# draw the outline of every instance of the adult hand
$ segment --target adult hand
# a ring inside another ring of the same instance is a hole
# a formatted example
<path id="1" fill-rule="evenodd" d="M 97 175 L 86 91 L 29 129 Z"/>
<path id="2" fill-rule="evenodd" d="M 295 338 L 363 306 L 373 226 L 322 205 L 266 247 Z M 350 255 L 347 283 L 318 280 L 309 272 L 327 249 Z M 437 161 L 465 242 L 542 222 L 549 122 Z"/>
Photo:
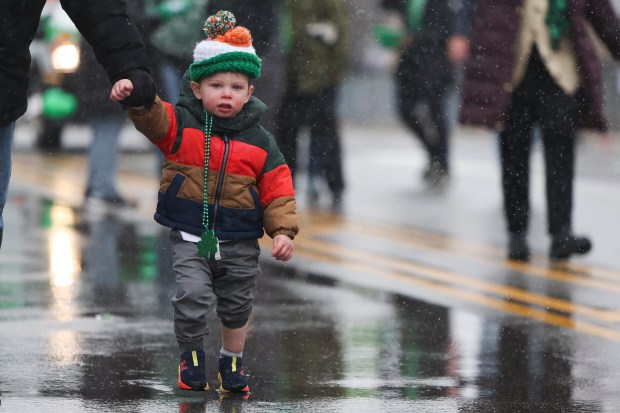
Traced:
<path id="1" fill-rule="evenodd" d="M 460 35 L 454 35 L 448 40 L 446 53 L 449 60 L 452 64 L 457 65 L 461 64 L 469 57 L 470 49 L 469 39 L 467 37 Z"/>
<path id="2" fill-rule="evenodd" d="M 156 86 L 149 72 L 141 69 L 135 69 L 124 73 L 121 77 L 127 79 L 132 83 L 133 87 L 131 94 L 122 101 L 122 105 L 129 107 L 138 107 L 143 106 L 150 110 L 155 100 L 156 92 Z"/>

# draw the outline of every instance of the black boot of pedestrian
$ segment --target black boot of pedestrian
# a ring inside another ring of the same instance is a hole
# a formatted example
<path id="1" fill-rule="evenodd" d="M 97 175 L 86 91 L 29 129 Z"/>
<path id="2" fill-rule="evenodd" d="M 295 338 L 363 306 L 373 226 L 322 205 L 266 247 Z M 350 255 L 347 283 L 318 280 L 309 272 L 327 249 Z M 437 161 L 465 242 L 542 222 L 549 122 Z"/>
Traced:
<path id="1" fill-rule="evenodd" d="M 517 234 L 510 234 L 509 241 L 509 249 L 508 258 L 509 260 L 525 262 L 529 261 L 530 256 L 531 252 L 527 244 L 527 241 L 525 235 Z"/>
<path id="2" fill-rule="evenodd" d="M 439 161 L 434 160 L 429 162 L 423 174 L 423 179 L 429 185 L 433 187 L 440 187 L 447 183 L 449 179 L 449 172 L 447 164 Z"/>
<path id="3" fill-rule="evenodd" d="M 571 255 L 576 254 L 582 255 L 590 251 L 592 247 L 591 241 L 586 237 L 578 237 L 568 232 L 564 232 L 554 235 L 552 238 L 550 253 L 550 259 L 555 260 L 567 260 Z"/>

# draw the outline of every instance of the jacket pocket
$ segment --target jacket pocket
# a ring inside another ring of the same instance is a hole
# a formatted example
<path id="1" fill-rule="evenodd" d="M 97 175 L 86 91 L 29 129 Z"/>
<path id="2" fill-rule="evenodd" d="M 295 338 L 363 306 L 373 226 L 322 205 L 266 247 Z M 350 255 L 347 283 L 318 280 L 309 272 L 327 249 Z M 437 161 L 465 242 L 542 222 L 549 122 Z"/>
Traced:
<path id="1" fill-rule="evenodd" d="M 261 231 L 263 226 L 262 215 L 263 211 L 260 203 L 260 199 L 257 190 L 249 186 L 248 190 L 254 204 L 254 208 L 233 208 L 221 207 L 218 217 L 218 224 L 221 230 L 227 233 L 252 234 Z"/>
<path id="2" fill-rule="evenodd" d="M 169 209 L 175 204 L 178 194 L 186 179 L 184 175 L 180 174 L 176 174 L 165 191 L 162 195 L 160 199 L 163 203 L 163 208 Z"/>

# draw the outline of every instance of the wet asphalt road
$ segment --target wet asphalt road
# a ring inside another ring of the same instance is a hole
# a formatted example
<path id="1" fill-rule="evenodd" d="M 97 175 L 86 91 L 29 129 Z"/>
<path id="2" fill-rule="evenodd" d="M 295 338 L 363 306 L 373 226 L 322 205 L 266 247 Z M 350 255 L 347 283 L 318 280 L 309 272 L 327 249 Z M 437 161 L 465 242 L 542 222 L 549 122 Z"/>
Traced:
<path id="1" fill-rule="evenodd" d="M 252 394 L 248 399 L 220 398 L 216 392 L 190 393 L 176 389 L 177 350 L 172 330 L 170 298 L 174 290 L 165 232 L 151 220 L 157 186 L 152 155 L 147 150 L 124 153 L 121 162 L 122 191 L 140 201 L 136 210 L 89 213 L 80 210 L 85 165 L 82 153 L 48 156 L 17 148 L 0 263 L 0 412 L 566 412 L 620 412 L 619 376 L 620 368 L 618 295 L 620 291 L 620 248 L 617 237 L 619 155 L 615 138 L 606 143 L 588 137 L 580 144 L 575 219 L 576 229 L 593 236 L 596 250 L 561 267 L 548 261 L 541 165 L 535 163 L 533 193 L 532 242 L 536 254 L 530 265 L 506 262 L 497 165 L 492 137 L 464 130 L 454 140 L 454 174 L 448 187 L 429 191 L 418 179 L 424 162 L 419 150 L 400 129 L 346 128 L 344 137 L 349 188 L 341 213 L 329 212 L 325 202 L 313 209 L 305 201 L 303 181 L 298 188 L 303 222 L 294 261 L 282 266 L 271 261 L 265 244 L 253 322 L 245 353 Z M 214 389 L 219 336 L 217 319 L 210 318 L 209 375 Z"/>

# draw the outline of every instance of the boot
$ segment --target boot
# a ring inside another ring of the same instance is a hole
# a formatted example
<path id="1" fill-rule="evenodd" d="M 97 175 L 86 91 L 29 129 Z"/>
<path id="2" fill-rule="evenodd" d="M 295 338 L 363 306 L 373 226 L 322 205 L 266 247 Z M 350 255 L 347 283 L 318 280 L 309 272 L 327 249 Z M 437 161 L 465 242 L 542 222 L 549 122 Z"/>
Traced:
<path id="1" fill-rule="evenodd" d="M 516 234 L 512 233 L 514 234 L 510 234 L 509 241 L 509 250 L 508 259 L 515 261 L 525 262 L 529 261 L 530 256 L 531 252 L 527 244 L 526 236 L 522 234 Z"/>
<path id="2" fill-rule="evenodd" d="M 582 255 L 590 251 L 592 247 L 591 241 L 586 237 L 580 237 L 576 236 L 569 231 L 563 231 L 552 236 L 552 241 L 550 251 L 550 259 L 555 260 L 567 260 L 571 255 L 576 254 Z"/>
<path id="3" fill-rule="evenodd" d="M 441 162 L 432 160 L 427 166 L 423 174 L 423 178 L 426 183 L 430 186 L 435 187 L 440 187 L 447 183 L 449 179 L 449 171 L 447 165 Z"/>

